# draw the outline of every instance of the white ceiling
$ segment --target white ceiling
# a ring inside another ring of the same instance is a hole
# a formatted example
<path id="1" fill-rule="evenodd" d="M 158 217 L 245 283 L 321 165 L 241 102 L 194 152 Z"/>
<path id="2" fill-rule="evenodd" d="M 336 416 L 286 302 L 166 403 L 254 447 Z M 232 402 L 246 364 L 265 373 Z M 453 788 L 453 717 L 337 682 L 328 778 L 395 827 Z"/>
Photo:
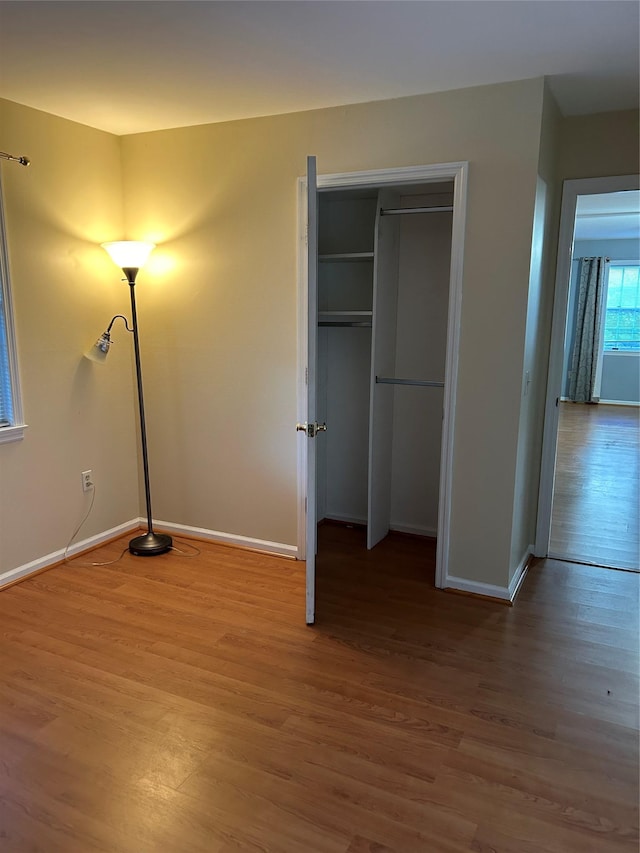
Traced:
<path id="1" fill-rule="evenodd" d="M 0 96 L 118 134 L 274 114 L 515 80 L 546 75 L 565 116 L 638 107 L 639 3 L 614 0 L 491 0 L 449 0 L 445 2 L 390 0 L 319 0 L 211 2 L 207 0 L 138 0 L 134 2 L 34 2 L 0 2 Z"/>
<path id="2" fill-rule="evenodd" d="M 609 193 L 579 196 L 577 200 L 574 240 L 624 239 L 633 239 L 640 240 L 640 191 L 625 191 Z"/>

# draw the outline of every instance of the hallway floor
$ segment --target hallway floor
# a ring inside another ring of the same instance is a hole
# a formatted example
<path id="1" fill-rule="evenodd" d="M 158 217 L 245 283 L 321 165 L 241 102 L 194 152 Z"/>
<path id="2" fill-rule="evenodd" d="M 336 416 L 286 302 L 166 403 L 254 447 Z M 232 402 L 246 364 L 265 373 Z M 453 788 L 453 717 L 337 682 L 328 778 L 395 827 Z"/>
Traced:
<path id="1" fill-rule="evenodd" d="M 550 555 L 562 559 L 638 571 L 640 558 L 640 503 L 639 488 L 640 466 L 640 409 L 634 407 L 561 403 L 550 548 Z"/>

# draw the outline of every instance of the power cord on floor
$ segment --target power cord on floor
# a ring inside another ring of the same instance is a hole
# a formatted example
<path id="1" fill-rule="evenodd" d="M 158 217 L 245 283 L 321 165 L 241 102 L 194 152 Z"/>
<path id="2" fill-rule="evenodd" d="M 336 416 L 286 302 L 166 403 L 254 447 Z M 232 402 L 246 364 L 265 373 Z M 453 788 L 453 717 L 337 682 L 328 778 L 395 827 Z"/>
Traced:
<path id="1" fill-rule="evenodd" d="M 68 552 L 73 541 L 89 517 L 92 511 L 95 502 L 96 488 L 94 483 L 91 490 L 92 494 L 88 509 L 70 538 L 64 550 L 63 562 L 69 562 L 69 557 Z M 75 565 L 85 567 L 98 567 L 111 565 L 120 561 L 128 549 L 128 545 L 118 557 L 112 560 L 103 562 L 75 563 Z"/>
<path id="2" fill-rule="evenodd" d="M 93 562 L 83 565 L 89 565 L 95 567 L 108 566 L 113 564 L 119 562 L 128 551 L 130 547 L 127 545 L 119 556 L 113 560 L 104 562 Z M 187 547 L 192 548 L 195 553 L 190 554 L 177 548 L 173 545 L 170 550 L 180 554 L 187 558 L 194 558 L 200 555 L 201 551 L 188 543 L 181 542 L 182 545 L 187 544 Z"/>
<path id="3" fill-rule="evenodd" d="M 193 553 L 188 553 L 179 549 L 174 546 L 170 549 L 180 554 L 188 558 L 195 558 L 201 554 L 201 550 L 192 544 L 181 541 L 180 544 L 185 545 L 189 548 L 192 549 Z"/>
<path id="4" fill-rule="evenodd" d="M 93 484 L 91 498 L 89 505 L 82 519 L 71 536 L 64 550 L 63 562 L 69 562 L 69 557 L 68 552 L 73 541 L 91 514 L 94 505 L 96 492 L 95 484 Z M 173 545 L 170 550 L 174 551 L 188 558 L 195 558 L 201 554 L 200 549 L 190 543 L 182 541 L 179 543 L 191 549 L 192 553 L 189 553 L 180 549 Z M 110 561 L 82 563 L 75 564 L 86 567 L 100 567 L 112 565 L 120 561 L 128 550 L 128 546 L 126 546 L 118 557 Z"/>
<path id="5" fill-rule="evenodd" d="M 118 557 L 112 560 L 103 562 L 93 562 L 83 565 L 87 565 L 93 567 L 99 567 L 112 565 L 120 561 L 129 549 L 128 544 Z"/>

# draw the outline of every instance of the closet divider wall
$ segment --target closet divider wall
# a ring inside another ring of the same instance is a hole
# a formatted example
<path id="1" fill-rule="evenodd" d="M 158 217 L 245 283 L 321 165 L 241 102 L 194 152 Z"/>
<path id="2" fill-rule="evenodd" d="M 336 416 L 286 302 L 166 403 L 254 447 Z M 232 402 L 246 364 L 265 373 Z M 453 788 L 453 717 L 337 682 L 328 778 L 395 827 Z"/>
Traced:
<path id="1" fill-rule="evenodd" d="M 387 207 L 392 208 L 397 202 L 397 196 L 390 189 L 379 192 L 376 225 L 373 293 L 374 297 L 370 398 L 367 538 L 367 547 L 372 548 L 388 534 L 390 524 L 393 433 L 393 419 L 395 390 L 392 384 L 376 384 L 376 376 L 395 377 L 397 312 L 398 302 L 398 259 L 400 226 L 399 217 L 384 216 L 381 211 Z"/>
<path id="2" fill-rule="evenodd" d="M 437 528 L 439 474 L 451 238 L 451 183 L 416 187 L 326 191 L 320 194 L 319 210 L 317 419 L 329 425 L 317 447 L 317 518 L 367 524 L 367 547 L 372 548 L 392 529 L 434 536 Z"/>
<path id="3" fill-rule="evenodd" d="M 399 284 L 397 327 L 396 377 L 434 384 L 395 385 L 391 503 L 391 527 L 397 530 L 436 537 L 438 523 L 442 420 L 443 412 L 451 246 L 452 212 L 446 211 L 402 216 L 398 280 Z M 446 207 L 447 196 L 438 198 L 417 196 L 402 202 L 412 207 L 437 202 Z"/>

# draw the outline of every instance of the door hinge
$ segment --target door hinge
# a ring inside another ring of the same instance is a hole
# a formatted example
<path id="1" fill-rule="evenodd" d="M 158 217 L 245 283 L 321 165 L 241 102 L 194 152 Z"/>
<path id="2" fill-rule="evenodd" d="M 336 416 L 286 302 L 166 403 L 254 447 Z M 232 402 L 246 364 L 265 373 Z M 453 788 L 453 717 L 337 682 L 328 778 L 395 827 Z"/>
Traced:
<path id="1" fill-rule="evenodd" d="M 308 367 L 305 367 L 305 384 L 308 385 Z"/>

